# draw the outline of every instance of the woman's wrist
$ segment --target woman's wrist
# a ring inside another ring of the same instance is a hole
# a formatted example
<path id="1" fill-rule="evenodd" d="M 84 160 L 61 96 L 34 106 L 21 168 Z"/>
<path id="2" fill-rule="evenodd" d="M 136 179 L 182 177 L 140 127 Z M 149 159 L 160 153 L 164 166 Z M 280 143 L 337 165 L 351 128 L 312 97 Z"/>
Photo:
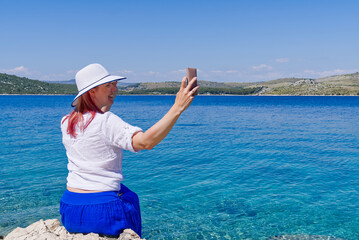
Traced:
<path id="1" fill-rule="evenodd" d="M 175 115 L 175 116 L 179 116 L 181 115 L 183 111 L 181 107 L 177 105 L 176 106 L 176 102 L 171 108 L 169 112 Z"/>

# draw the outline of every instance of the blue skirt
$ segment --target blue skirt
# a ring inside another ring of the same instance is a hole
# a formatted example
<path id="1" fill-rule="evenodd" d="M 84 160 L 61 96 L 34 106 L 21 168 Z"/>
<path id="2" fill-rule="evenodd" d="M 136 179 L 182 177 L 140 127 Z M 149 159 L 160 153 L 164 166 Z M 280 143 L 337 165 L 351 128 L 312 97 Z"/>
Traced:
<path id="1" fill-rule="evenodd" d="M 68 232 L 73 233 L 94 233 L 113 236 L 118 236 L 124 229 L 129 228 L 133 230 L 141 237 L 141 217 L 139 204 L 139 200 L 137 194 L 133 192 L 121 183 L 121 190 L 95 193 L 76 193 L 66 190 L 63 195 L 60 204 L 60 211 L 62 223 Z"/>

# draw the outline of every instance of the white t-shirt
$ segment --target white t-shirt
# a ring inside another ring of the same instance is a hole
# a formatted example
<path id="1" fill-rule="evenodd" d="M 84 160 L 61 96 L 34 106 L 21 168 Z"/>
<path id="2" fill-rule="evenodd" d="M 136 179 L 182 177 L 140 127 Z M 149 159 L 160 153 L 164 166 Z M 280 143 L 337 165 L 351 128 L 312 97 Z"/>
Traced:
<path id="1" fill-rule="evenodd" d="M 63 138 L 63 143 L 66 149 L 66 153 L 68 158 L 68 167 L 69 173 L 67 179 L 67 185 L 70 187 L 87 190 L 112 191 L 116 191 L 120 190 L 120 184 L 123 179 L 122 168 L 123 149 L 135 152 L 132 145 L 132 138 L 133 134 L 142 130 L 141 128 L 135 127 L 125 122 L 118 116 L 110 112 L 107 112 L 103 114 L 97 113 L 92 121 L 83 132 L 77 126 L 76 131 L 77 135 L 75 139 L 67 133 L 68 120 L 62 121 L 61 127 Z M 84 123 L 92 116 L 89 112 L 84 115 Z"/>

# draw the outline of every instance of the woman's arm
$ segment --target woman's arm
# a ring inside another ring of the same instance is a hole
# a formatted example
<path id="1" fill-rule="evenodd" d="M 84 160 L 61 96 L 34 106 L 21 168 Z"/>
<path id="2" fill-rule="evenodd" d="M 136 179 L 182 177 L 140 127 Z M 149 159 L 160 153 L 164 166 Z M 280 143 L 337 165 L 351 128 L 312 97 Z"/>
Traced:
<path id="1" fill-rule="evenodd" d="M 182 80 L 181 86 L 176 96 L 176 99 L 174 104 L 164 117 L 149 129 L 145 132 L 139 132 L 134 135 L 132 139 L 133 148 L 136 150 L 151 149 L 164 139 L 168 134 L 176 122 L 179 117 L 190 105 L 194 98 L 194 93 L 198 90 L 199 86 L 196 87 L 190 90 L 197 78 L 193 78 L 186 88 L 186 76 Z"/>

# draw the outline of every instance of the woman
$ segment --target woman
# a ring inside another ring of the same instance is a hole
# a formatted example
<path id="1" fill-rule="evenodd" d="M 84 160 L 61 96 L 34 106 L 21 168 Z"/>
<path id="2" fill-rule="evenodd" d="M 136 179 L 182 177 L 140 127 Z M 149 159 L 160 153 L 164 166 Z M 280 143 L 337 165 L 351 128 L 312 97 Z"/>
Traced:
<path id="1" fill-rule="evenodd" d="M 124 121 L 119 117 L 109 111 L 118 91 L 116 85 L 118 81 L 126 78 L 109 74 L 105 68 L 99 64 L 90 64 L 76 73 L 76 84 L 79 91 L 72 104 L 75 108 L 70 114 L 62 119 L 61 126 L 63 141 L 68 159 L 68 167 L 67 188 L 60 202 L 60 211 L 62 223 L 69 232 L 84 233 L 94 232 L 100 234 L 118 236 L 125 228 L 130 228 L 141 236 L 141 219 L 139 203 L 137 195 L 121 183 L 123 179 L 122 172 L 122 163 L 123 149 L 135 152 L 145 149 L 151 149 L 165 138 L 183 111 L 191 104 L 195 92 L 199 87 L 191 88 L 197 79 L 193 78 L 186 88 L 186 77 L 183 78 L 180 89 L 176 96 L 175 103 L 164 117 L 144 133 L 140 128 L 132 126 Z"/>

